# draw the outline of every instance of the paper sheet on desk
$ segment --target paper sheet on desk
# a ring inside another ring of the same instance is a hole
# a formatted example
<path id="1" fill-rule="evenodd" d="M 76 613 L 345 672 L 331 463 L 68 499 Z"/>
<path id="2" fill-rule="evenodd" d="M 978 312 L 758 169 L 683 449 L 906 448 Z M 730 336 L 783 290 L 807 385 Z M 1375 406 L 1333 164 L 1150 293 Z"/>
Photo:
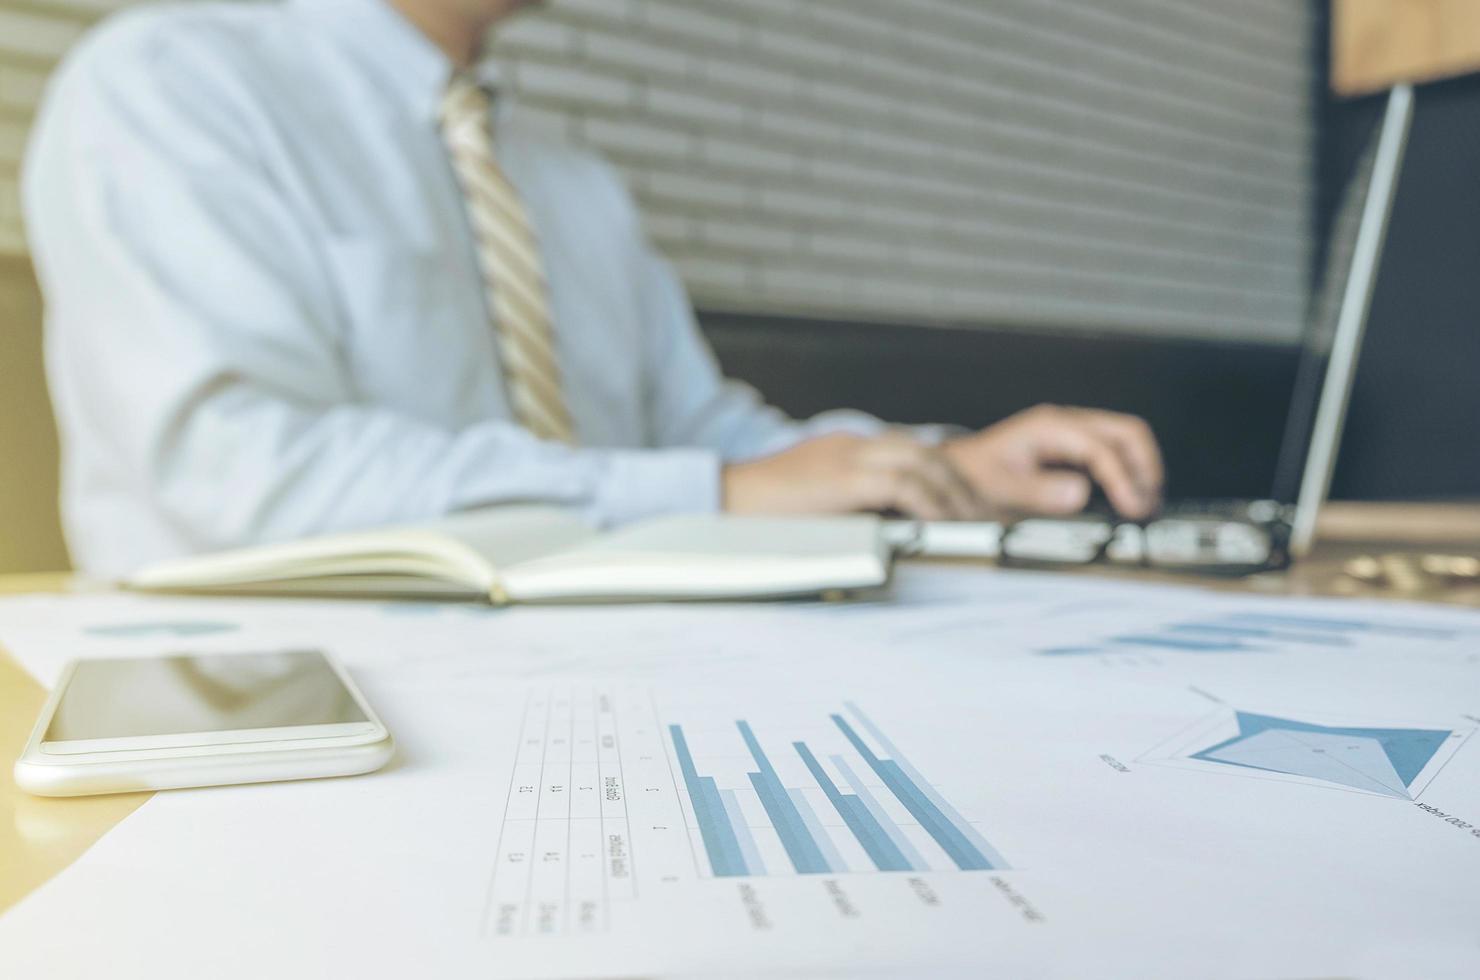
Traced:
<path id="1" fill-rule="evenodd" d="M 93 597 L 0 603 L 0 638 L 44 681 L 70 656 L 315 644 L 339 653 L 397 736 L 402 756 L 373 777 L 160 794 L 73 867 L 0 920 L 0 948 L 17 976 L 579 976 L 799 972 L 1065 976 L 1478 975 L 1480 833 L 1480 615 L 1431 607 L 1275 600 L 969 568 L 903 568 L 892 601 L 766 606 L 531 609 Z"/>

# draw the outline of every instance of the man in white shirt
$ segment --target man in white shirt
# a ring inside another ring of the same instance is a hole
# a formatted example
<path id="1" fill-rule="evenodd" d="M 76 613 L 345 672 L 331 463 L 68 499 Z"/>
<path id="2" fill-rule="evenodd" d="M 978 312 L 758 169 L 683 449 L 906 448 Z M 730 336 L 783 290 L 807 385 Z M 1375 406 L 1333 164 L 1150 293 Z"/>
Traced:
<path id="1" fill-rule="evenodd" d="M 1110 413 L 1042 407 L 957 439 L 895 428 L 851 412 L 794 423 L 718 372 L 679 281 L 645 241 L 631 199 L 609 169 L 590 156 L 529 137 L 496 98 L 496 71 L 481 55 L 486 32 L 527 0 L 292 0 L 271 4 L 206 4 L 135 10 L 113 18 L 75 50 L 50 87 L 27 160 L 23 191 L 34 256 L 47 301 L 49 371 L 63 436 L 63 512 L 75 560 L 89 572 L 119 573 L 151 559 L 349 528 L 433 519 L 456 510 L 514 500 L 568 505 L 607 525 L 668 511 L 815 513 L 894 509 L 927 518 L 971 518 L 1006 508 L 1063 514 L 1083 507 L 1093 478 L 1122 513 L 1142 517 L 1157 505 L 1162 475 L 1156 442 L 1140 420 Z"/>

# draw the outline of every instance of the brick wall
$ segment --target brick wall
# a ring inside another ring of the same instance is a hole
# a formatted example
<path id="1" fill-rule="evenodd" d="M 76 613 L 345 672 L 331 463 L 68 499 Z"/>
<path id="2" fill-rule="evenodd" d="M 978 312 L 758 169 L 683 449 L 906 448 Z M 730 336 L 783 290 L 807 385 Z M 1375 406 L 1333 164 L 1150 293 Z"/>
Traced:
<path id="1" fill-rule="evenodd" d="M 523 113 L 562 138 L 601 150 L 625 172 L 660 247 L 675 259 L 700 305 L 715 309 L 921 321 L 1105 328 L 1227 338 L 1294 339 L 1303 320 L 1310 246 L 1311 10 L 1296 0 L 773 0 L 553 0 L 546 9 L 511 23 L 495 40 Z M 0 250 L 23 248 L 13 188 L 25 129 L 44 72 L 90 19 L 129 0 L 0 0 Z"/>

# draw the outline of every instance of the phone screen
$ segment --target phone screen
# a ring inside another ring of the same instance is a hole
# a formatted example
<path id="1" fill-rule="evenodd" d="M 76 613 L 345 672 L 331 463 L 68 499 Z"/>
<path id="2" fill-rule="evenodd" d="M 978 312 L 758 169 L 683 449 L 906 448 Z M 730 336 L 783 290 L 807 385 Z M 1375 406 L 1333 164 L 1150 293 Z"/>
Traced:
<path id="1" fill-rule="evenodd" d="M 48 742 L 213 732 L 368 721 L 354 697 L 319 651 L 190 655 L 128 659 L 83 660 L 76 666 L 42 741 Z"/>

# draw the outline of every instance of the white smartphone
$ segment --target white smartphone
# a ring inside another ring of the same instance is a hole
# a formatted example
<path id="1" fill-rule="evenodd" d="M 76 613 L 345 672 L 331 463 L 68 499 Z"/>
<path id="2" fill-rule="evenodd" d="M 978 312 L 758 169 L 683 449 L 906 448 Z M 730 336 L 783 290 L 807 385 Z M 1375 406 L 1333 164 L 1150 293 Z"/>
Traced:
<path id="1" fill-rule="evenodd" d="M 338 663 L 319 650 L 74 660 L 66 666 L 14 768 L 16 784 L 31 793 L 46 796 L 74 796 L 360 774 L 381 768 L 394 753 L 393 739 Z"/>

